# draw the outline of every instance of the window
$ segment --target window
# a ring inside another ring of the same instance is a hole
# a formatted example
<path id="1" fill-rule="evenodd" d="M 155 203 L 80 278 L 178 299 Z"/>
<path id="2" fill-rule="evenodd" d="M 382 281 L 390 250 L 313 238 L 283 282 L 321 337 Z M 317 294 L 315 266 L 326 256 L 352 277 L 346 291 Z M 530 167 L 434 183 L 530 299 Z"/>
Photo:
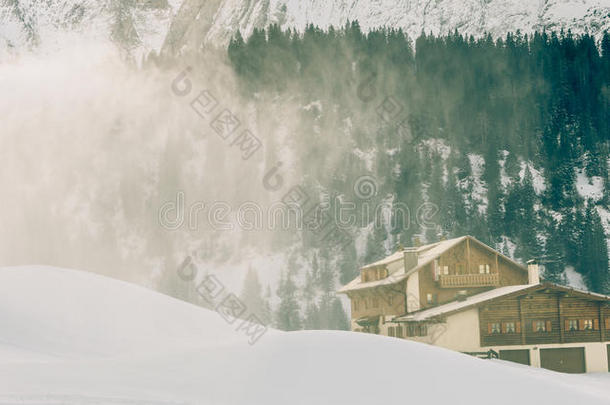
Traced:
<path id="1" fill-rule="evenodd" d="M 360 310 L 359 309 L 359 303 L 358 299 L 354 299 L 353 302 L 353 309 L 356 311 Z"/>
<path id="2" fill-rule="evenodd" d="M 393 337 L 395 337 L 395 328 L 393 327 L 388 327 L 388 336 Z"/>
<path id="3" fill-rule="evenodd" d="M 449 274 L 449 267 L 445 265 L 446 266 L 442 266 L 442 274 L 447 275 Z"/>
<path id="4" fill-rule="evenodd" d="M 550 332 L 551 330 L 551 323 L 552 322 L 548 321 L 536 320 L 538 321 L 533 321 L 532 326 L 532 328 L 533 332 L 540 333 Z"/>
<path id="5" fill-rule="evenodd" d="M 583 320 L 583 330 L 593 330 L 593 320 L 591 319 L 587 319 Z"/>
<path id="6" fill-rule="evenodd" d="M 407 336 L 411 337 L 416 336 L 416 325 L 412 324 L 408 324 L 407 327 Z"/>
<path id="7" fill-rule="evenodd" d="M 397 326 L 396 329 L 396 337 L 401 338 L 403 338 L 403 327 L 401 326 Z"/>
<path id="8" fill-rule="evenodd" d="M 457 264 L 456 267 L 456 274 L 467 274 L 464 271 L 464 265 L 462 264 Z"/>
<path id="9" fill-rule="evenodd" d="M 488 333 L 491 334 L 497 334 L 501 333 L 501 328 L 500 323 L 489 323 L 488 326 Z"/>
<path id="10" fill-rule="evenodd" d="M 433 295 L 430 293 L 428 293 L 427 296 L 427 304 L 432 304 L 433 302 Z"/>
<path id="11" fill-rule="evenodd" d="M 489 274 L 490 272 L 490 268 L 489 264 L 480 264 L 479 267 L 479 273 L 482 274 Z"/>
<path id="12" fill-rule="evenodd" d="M 427 325 L 425 324 L 420 324 L 418 330 L 419 328 L 418 332 L 419 332 L 418 336 L 422 337 L 427 335 Z"/>
<path id="13" fill-rule="evenodd" d="M 578 331 L 578 321 L 576 320 L 568 320 L 566 329 L 568 331 Z"/>
<path id="14" fill-rule="evenodd" d="M 507 322 L 503 324 L 503 333 L 516 333 L 516 326 L 515 322 Z"/>

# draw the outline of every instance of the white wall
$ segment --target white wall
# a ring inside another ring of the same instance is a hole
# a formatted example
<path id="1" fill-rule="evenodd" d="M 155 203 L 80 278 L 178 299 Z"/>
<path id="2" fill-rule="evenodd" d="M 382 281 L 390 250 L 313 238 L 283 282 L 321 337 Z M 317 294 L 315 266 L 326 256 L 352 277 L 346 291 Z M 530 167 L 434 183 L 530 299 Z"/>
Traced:
<path id="1" fill-rule="evenodd" d="M 428 326 L 428 336 L 424 337 L 418 337 L 411 339 L 418 341 L 450 349 L 457 351 L 466 352 L 480 351 L 479 320 L 478 310 L 475 308 L 458 313 L 446 318 L 446 323 L 433 324 Z"/>
<path id="2" fill-rule="evenodd" d="M 419 272 L 415 272 L 407 278 L 406 294 L 407 292 L 407 311 L 410 312 L 416 311 L 420 309 L 419 283 Z"/>

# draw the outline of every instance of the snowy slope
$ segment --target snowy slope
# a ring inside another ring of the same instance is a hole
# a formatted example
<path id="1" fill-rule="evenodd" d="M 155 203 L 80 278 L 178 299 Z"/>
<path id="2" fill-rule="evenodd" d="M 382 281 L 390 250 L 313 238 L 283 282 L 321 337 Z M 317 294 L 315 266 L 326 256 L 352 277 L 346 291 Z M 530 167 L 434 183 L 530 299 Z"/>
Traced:
<path id="1" fill-rule="evenodd" d="M 341 404 L 400 403 L 407 397 L 412 401 L 431 403 L 506 404 L 575 403 L 606 404 L 610 391 L 607 376 L 584 376 L 566 375 L 494 361 L 482 360 L 422 344 L 384 337 L 346 332 L 317 331 L 288 333 L 268 332 L 252 347 L 216 314 L 132 285 L 88 273 L 45 267 L 0 268 L 0 404 Z"/>
<path id="2" fill-rule="evenodd" d="M 142 352 L 149 353 L 157 346 L 176 347 L 210 345 L 238 340 L 240 336 L 216 314 L 134 285 L 86 272 L 40 266 L 4 268 L 0 271 L 0 322 L 2 326 L 0 340 L 2 348 L 17 347 L 26 351 L 61 357 L 88 356 L 111 357 Z"/>
<path id="3" fill-rule="evenodd" d="M 480 35 L 487 32 L 499 37 L 509 31 L 528 32 L 537 29 L 571 29 L 576 32 L 588 31 L 596 34 L 610 27 L 610 0 L 539 0 L 535 1 L 505 0 L 440 0 L 436 1 L 422 0 L 264 0 L 225 0 L 222 5 L 206 38 L 212 42 L 226 42 L 237 29 L 248 35 L 254 27 L 262 27 L 276 22 L 284 28 L 292 27 L 301 30 L 310 22 L 322 27 L 343 25 L 348 20 L 358 20 L 364 29 L 383 26 L 402 28 L 414 39 L 423 31 L 437 34 L 451 32 L 456 29 L 465 34 Z"/>
<path id="4" fill-rule="evenodd" d="M 358 20 L 364 29 L 383 26 L 403 28 L 413 39 L 422 32 L 445 33 L 458 29 L 463 33 L 478 36 L 484 33 L 500 36 L 510 31 L 528 32 L 537 29 L 570 29 L 579 33 L 587 31 L 597 35 L 610 27 L 610 0 L 437 0 L 301 0 L 5 0 L 0 3 L 0 59 L 7 54 L 40 48 L 50 51 L 67 46 L 76 41 L 112 41 L 129 54 L 138 57 L 152 50 L 159 51 L 163 47 L 174 52 L 186 46 L 198 47 L 203 39 L 212 45 L 226 45 L 231 36 L 239 29 L 247 35 L 256 27 L 265 27 L 275 22 L 283 27 L 301 30 L 310 23 L 323 27 L 344 25 L 347 21 Z"/>
<path id="5" fill-rule="evenodd" d="M 159 50 L 165 37 L 171 21 L 175 12 L 181 4 L 181 0 L 5 0 L 0 2 L 0 58 L 9 53 L 21 52 L 30 49 L 48 52 L 67 47 L 75 43 L 111 41 L 135 57 L 152 50 Z"/>

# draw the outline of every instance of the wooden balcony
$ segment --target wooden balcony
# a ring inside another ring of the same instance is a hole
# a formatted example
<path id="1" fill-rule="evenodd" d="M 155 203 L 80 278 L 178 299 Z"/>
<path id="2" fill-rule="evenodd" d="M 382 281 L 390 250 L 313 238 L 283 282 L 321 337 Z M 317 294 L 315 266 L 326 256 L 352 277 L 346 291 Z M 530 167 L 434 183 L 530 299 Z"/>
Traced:
<path id="1" fill-rule="evenodd" d="M 499 273 L 493 273 L 491 274 L 473 274 L 451 275 L 440 275 L 439 280 L 439 284 L 441 288 L 477 287 L 499 286 Z"/>

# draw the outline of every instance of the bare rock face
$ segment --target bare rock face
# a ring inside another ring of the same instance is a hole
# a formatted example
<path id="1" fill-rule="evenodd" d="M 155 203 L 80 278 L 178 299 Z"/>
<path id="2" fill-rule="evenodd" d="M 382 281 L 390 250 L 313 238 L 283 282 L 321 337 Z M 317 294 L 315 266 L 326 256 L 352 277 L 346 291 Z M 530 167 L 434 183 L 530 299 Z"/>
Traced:
<path id="1" fill-rule="evenodd" d="M 291 28 L 302 30 L 310 23 L 325 28 L 331 25 L 342 26 L 348 21 L 358 20 L 363 30 L 383 26 L 401 28 L 413 39 L 422 32 L 440 34 L 457 30 L 468 35 L 480 36 L 488 33 L 495 37 L 519 30 L 524 33 L 536 30 L 571 30 L 576 33 L 588 32 L 597 36 L 610 28 L 610 0 L 542 0 L 532 1 L 510 0 L 364 0 L 70 0 L 0 0 L 0 57 L 7 52 L 21 52 L 25 50 L 61 47 L 73 39 L 109 40 L 134 57 L 151 51 L 175 53 L 188 48 L 197 48 L 203 45 L 224 46 L 239 29 L 245 37 L 255 29 L 278 23 L 284 29 Z"/>
<path id="2" fill-rule="evenodd" d="M 531 1 L 509 0 L 439 0 L 432 2 L 428 0 L 382 0 L 378 1 L 362 0 L 224 0 L 206 37 L 207 41 L 214 43 L 225 43 L 238 28 L 246 36 L 256 27 L 263 27 L 273 23 L 285 28 L 303 29 L 310 23 L 323 27 L 344 25 L 347 21 L 358 20 L 363 29 L 382 26 L 402 28 L 414 39 L 422 32 L 440 34 L 451 32 L 456 29 L 465 34 L 479 36 L 488 33 L 496 37 L 504 35 L 509 31 L 530 32 L 534 30 L 552 29 L 557 30 L 562 29 L 597 34 L 610 27 L 610 2 L 606 0 L 547 0 Z"/>
<path id="3" fill-rule="evenodd" d="M 0 0 L 0 57 L 7 53 L 20 53 L 26 51 L 54 51 L 75 42 L 111 42 L 132 56 L 160 49 L 175 11 L 180 6 L 181 0 Z"/>
<path id="4" fill-rule="evenodd" d="M 186 47 L 199 47 L 202 43 L 201 38 L 204 38 L 211 28 L 215 21 L 214 18 L 222 0 L 184 0 L 171 23 L 160 53 L 167 53 L 174 54 L 180 51 Z"/>

